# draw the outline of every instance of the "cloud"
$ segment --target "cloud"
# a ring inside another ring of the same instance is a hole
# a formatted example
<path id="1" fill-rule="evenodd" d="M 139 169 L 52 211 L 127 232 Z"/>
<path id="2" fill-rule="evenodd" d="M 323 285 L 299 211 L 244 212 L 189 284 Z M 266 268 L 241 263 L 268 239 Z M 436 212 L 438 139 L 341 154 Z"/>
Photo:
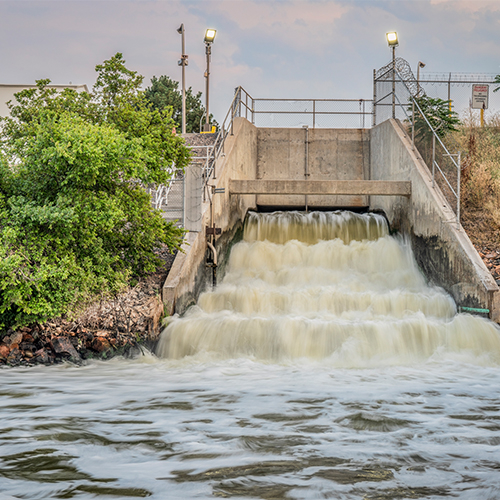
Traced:
<path id="1" fill-rule="evenodd" d="M 369 98 L 372 92 L 372 71 L 386 64 L 392 57 L 384 36 L 387 31 L 397 30 L 401 40 L 396 54 L 407 59 L 412 67 L 421 59 L 429 72 L 467 71 L 472 72 L 498 72 L 498 48 L 500 44 L 500 1 L 430 0 L 141 0 L 90 1 L 2 0 L 0 4 L 0 19 L 4 20 L 0 34 L 0 64 L 3 70 L 2 83 L 33 83 L 35 79 L 47 77 L 56 83 L 86 83 L 91 86 L 95 80 L 94 66 L 119 51 L 123 53 L 129 67 L 144 75 L 146 86 L 152 76 L 166 75 L 180 81 L 181 71 L 177 64 L 181 50 L 181 39 L 176 29 L 184 22 L 186 33 L 186 51 L 189 56 L 187 83 L 195 92 L 204 90 L 205 55 L 203 37 L 207 26 L 219 30 L 212 49 L 211 82 L 211 108 L 218 118 L 225 115 L 236 87 L 241 84 L 255 97 Z"/>

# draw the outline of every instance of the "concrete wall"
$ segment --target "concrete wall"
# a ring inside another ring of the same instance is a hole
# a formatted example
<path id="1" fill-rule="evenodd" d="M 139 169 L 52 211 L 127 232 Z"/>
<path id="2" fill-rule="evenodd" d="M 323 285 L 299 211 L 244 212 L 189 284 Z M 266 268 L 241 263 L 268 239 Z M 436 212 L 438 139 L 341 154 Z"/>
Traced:
<path id="1" fill-rule="evenodd" d="M 384 211 L 388 218 L 391 226 L 410 236 L 417 263 L 428 279 L 433 283 L 442 287 L 453 296 L 458 306 L 491 309 L 490 318 L 500 323 L 500 292 L 493 278 L 484 264 L 461 225 L 457 224 L 455 214 L 440 191 L 432 188 L 432 179 L 428 168 L 412 149 L 411 140 L 395 120 L 389 120 L 373 128 L 371 132 L 371 180 L 412 180 L 412 195 L 410 199 L 399 197 L 389 198 L 370 196 L 370 209 Z"/>
<path id="2" fill-rule="evenodd" d="M 190 305 L 195 303 L 201 291 L 211 284 L 211 269 L 206 267 L 207 258 L 212 256 L 208 249 L 205 228 L 214 223 L 223 233 L 215 238 L 215 246 L 219 257 L 218 276 L 223 272 L 228 248 L 240 228 L 248 210 L 256 207 L 256 195 L 230 196 L 228 187 L 229 179 L 255 179 L 257 160 L 257 128 L 243 118 L 235 118 L 234 134 L 226 140 L 224 154 L 216 164 L 216 178 L 211 184 L 216 187 L 225 189 L 225 193 L 210 193 L 202 207 L 202 223 L 200 232 L 191 231 L 187 234 L 183 248 L 183 253 L 178 253 L 162 291 L 162 299 L 168 314 L 181 313 Z M 214 201 L 211 205 L 210 198 Z"/>
<path id="3" fill-rule="evenodd" d="M 257 179 L 268 180 L 278 180 L 282 179 L 293 180 L 369 180 L 370 151 L 369 146 L 370 129 L 293 129 L 259 128 L 258 135 Z M 277 196 L 259 195 L 256 204 L 261 207 L 303 208 L 306 204 L 311 208 L 330 207 L 368 207 L 368 196 L 354 196 L 310 195 L 306 197 L 302 195 Z"/>

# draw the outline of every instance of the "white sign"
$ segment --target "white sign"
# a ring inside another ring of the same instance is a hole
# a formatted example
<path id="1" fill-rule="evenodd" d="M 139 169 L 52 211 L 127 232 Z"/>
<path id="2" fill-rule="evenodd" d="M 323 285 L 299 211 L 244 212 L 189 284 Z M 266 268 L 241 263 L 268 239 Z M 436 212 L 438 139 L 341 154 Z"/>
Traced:
<path id="1" fill-rule="evenodd" d="M 472 109 L 488 109 L 488 105 L 489 85 L 481 84 L 476 84 L 472 86 Z"/>

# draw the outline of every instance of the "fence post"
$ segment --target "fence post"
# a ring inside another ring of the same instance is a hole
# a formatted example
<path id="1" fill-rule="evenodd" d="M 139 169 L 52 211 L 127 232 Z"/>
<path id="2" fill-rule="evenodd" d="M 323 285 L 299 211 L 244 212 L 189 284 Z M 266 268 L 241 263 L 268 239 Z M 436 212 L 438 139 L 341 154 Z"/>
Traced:
<path id="1" fill-rule="evenodd" d="M 432 186 L 434 189 L 435 183 L 435 133 L 433 133 L 432 146 Z"/>
<path id="2" fill-rule="evenodd" d="M 416 97 L 412 96 L 412 150 L 415 151 L 415 98 Z"/>
<path id="3" fill-rule="evenodd" d="M 372 126 L 375 127 L 376 125 L 376 76 L 376 71 L 374 68 L 373 73 L 373 99 L 372 122 Z"/>
<path id="4" fill-rule="evenodd" d="M 458 165 L 457 182 L 458 182 L 457 187 L 457 223 L 460 224 L 460 198 L 461 194 L 460 190 L 461 186 L 461 153 L 462 152 L 458 151 L 457 160 Z"/>

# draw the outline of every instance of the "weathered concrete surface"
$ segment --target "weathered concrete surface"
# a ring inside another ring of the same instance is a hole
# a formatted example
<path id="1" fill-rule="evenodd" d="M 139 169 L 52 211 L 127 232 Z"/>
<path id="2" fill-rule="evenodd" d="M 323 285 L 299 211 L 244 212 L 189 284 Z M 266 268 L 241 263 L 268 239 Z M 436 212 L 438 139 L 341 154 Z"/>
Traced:
<path id="1" fill-rule="evenodd" d="M 256 196 L 252 195 L 233 197 L 229 195 L 229 179 L 255 179 L 257 160 L 257 129 L 244 118 L 236 118 L 234 125 L 234 136 L 230 136 L 226 141 L 224 154 L 216 164 L 216 179 L 212 182 L 213 187 L 224 188 L 226 192 L 213 194 L 211 188 L 207 194 L 207 201 L 203 203 L 201 232 L 192 231 L 187 234 L 183 248 L 184 253 L 178 253 L 162 291 L 162 299 L 168 314 L 181 313 L 190 305 L 195 303 L 201 291 L 211 283 L 211 270 L 206 268 L 206 262 L 211 252 L 207 247 L 205 228 L 214 224 L 217 228 L 221 228 L 222 234 L 216 237 L 214 244 L 219 256 L 218 275 L 224 268 L 227 248 L 240 228 L 248 209 L 256 207 Z"/>
<path id="2" fill-rule="evenodd" d="M 322 181 L 304 180 L 235 180 L 231 179 L 229 183 L 229 190 L 231 195 L 244 194 L 295 195 L 295 194 L 320 195 L 370 195 L 393 196 L 397 195 L 410 197 L 411 193 L 411 183 L 408 181 L 378 181 L 362 180 L 336 181 L 326 180 Z"/>
<path id="3" fill-rule="evenodd" d="M 431 282 L 442 287 L 453 296 L 458 306 L 490 309 L 490 319 L 500 323 L 500 293 L 497 285 L 461 225 L 457 224 L 455 214 L 440 191 L 432 188 L 432 180 L 430 172 L 419 156 L 412 149 L 411 140 L 395 120 L 389 120 L 373 128 L 371 132 L 371 179 L 376 180 L 410 180 L 412 185 L 412 199 L 402 197 L 386 198 L 375 196 L 370 196 L 370 209 L 383 211 L 387 216 L 391 226 L 410 236 L 415 256 L 419 266 Z"/>
<path id="4" fill-rule="evenodd" d="M 266 180 L 339 180 L 369 180 L 370 151 L 369 147 L 370 129 L 291 129 L 259 128 L 258 136 L 257 179 Z M 349 207 L 356 208 L 368 206 L 368 197 L 362 196 L 308 195 L 307 199 L 302 195 L 271 196 L 259 195 L 257 199 L 257 206 L 275 206 L 301 208 L 307 204 L 310 208 L 333 207 Z"/>

